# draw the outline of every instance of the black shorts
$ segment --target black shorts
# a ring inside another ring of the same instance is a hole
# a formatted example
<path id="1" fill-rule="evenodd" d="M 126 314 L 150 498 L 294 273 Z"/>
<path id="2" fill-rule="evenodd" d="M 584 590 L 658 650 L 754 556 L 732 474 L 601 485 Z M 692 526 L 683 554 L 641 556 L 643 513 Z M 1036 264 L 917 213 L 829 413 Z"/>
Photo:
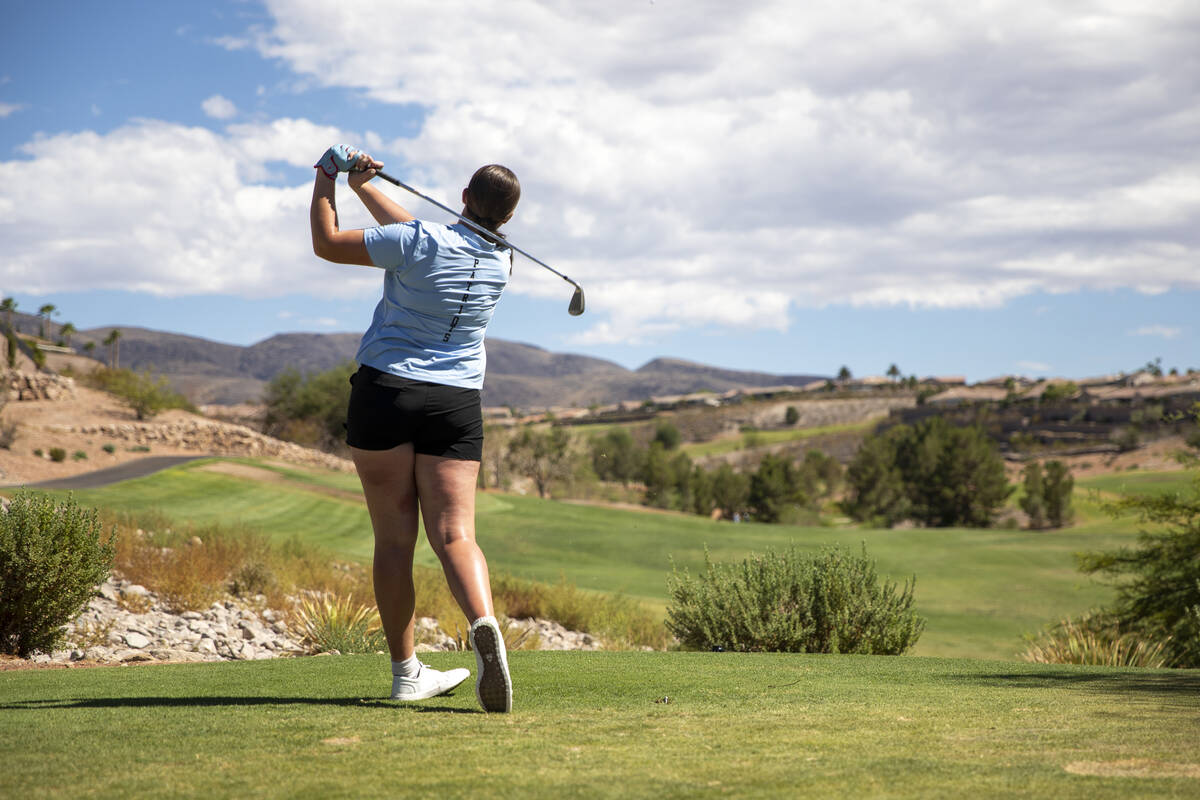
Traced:
<path id="1" fill-rule="evenodd" d="M 411 442 L 416 453 L 481 462 L 483 437 L 480 391 L 402 378 L 364 365 L 349 379 L 352 386 L 346 424 L 346 442 L 351 447 L 367 450 L 386 450 Z"/>

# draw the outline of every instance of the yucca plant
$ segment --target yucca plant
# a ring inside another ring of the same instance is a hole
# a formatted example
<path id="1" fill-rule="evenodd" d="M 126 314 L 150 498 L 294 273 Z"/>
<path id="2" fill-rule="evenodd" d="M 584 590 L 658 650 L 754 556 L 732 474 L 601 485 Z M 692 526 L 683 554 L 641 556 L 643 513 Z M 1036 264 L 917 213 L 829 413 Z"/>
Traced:
<path id="1" fill-rule="evenodd" d="M 1130 633 L 1121 634 L 1118 627 L 1095 615 L 1087 615 L 1077 620 L 1067 618 L 1034 640 L 1022 655 L 1023 660 L 1036 663 L 1073 664 L 1098 666 L 1162 668 L 1170 666 L 1169 640 L 1156 641 Z"/>
<path id="2" fill-rule="evenodd" d="M 302 600 L 291 616 L 289 626 L 292 632 L 311 653 L 319 653 L 336 651 L 343 654 L 360 653 L 373 653 L 385 649 L 385 640 L 378 612 L 374 607 L 355 603 L 352 598 L 326 595 Z"/>

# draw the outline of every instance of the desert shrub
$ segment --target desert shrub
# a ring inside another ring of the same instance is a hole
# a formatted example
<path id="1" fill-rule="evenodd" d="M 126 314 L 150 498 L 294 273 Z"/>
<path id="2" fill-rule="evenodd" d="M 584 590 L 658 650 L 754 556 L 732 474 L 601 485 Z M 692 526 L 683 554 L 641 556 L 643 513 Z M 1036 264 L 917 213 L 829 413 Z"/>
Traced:
<path id="1" fill-rule="evenodd" d="M 44 456 L 44 451 L 39 448 L 37 448 L 32 451 L 33 455 L 40 458 Z"/>
<path id="2" fill-rule="evenodd" d="M 304 375 L 294 368 L 288 367 L 273 378 L 265 389 L 263 400 L 266 407 L 263 430 L 270 435 L 307 445 L 333 450 L 341 447 L 351 388 L 349 381 L 358 366 L 352 361 L 347 361 L 329 370 Z"/>
<path id="3" fill-rule="evenodd" d="M 912 611 L 915 577 L 898 592 L 894 583 L 880 582 L 864 548 L 861 557 L 834 548 L 813 555 L 790 550 L 781 555 L 772 552 L 753 556 L 737 564 L 714 564 L 706 557 L 705 571 L 695 578 L 675 571 L 667 583 L 672 600 L 667 611 L 667 627 L 686 648 L 707 649 L 715 647 L 744 652 L 818 652 L 898 655 L 916 644 L 925 622 Z"/>
<path id="4" fill-rule="evenodd" d="M 1169 666 L 1168 643 L 1143 637 L 1133 633 L 1121 633 L 1119 625 L 1101 615 L 1086 615 L 1079 619 L 1067 618 L 1044 632 L 1032 641 L 1021 657 L 1026 661 L 1037 663 L 1090 665 L 1099 666 L 1160 668 Z"/>
<path id="5" fill-rule="evenodd" d="M 62 641 L 64 626 L 80 612 L 97 586 L 109 575 L 113 561 L 112 533 L 107 539 L 102 539 L 102 526 L 95 510 L 81 508 L 71 499 L 58 501 L 44 494 L 21 491 L 15 494 L 6 513 L 0 513 L 0 614 L 0 652 L 27 657 L 36 651 L 49 651 Z"/>
<path id="6" fill-rule="evenodd" d="M 81 460 L 85 460 L 89 457 L 86 452 L 82 450 L 78 450 L 73 453 L 72 458 L 77 461 Z"/>
<path id="7" fill-rule="evenodd" d="M 315 653 L 337 651 L 343 654 L 362 653 L 373 653 L 387 648 L 377 610 L 372 606 L 357 603 L 351 598 L 326 595 L 318 599 L 304 599 L 290 621 L 291 631 L 310 652 Z"/>
<path id="8" fill-rule="evenodd" d="M 106 453 L 111 455 L 115 453 L 115 445 L 108 443 L 103 445 L 101 449 Z"/>
<path id="9" fill-rule="evenodd" d="M 126 403 L 135 413 L 138 420 L 143 420 L 154 416 L 162 411 L 174 408 L 179 408 L 195 411 L 194 406 L 182 395 L 172 389 L 168 380 L 165 376 L 156 377 L 149 371 L 138 373 L 128 369 L 121 369 L 100 367 L 90 373 L 88 380 L 93 386 L 116 396 Z"/>
<path id="10" fill-rule="evenodd" d="M 45 368 L 46 362 L 46 355 L 35 340 L 27 339 L 25 341 L 34 364 L 39 369 Z"/>
<path id="11" fill-rule="evenodd" d="M 56 463 L 64 462 L 67 454 L 65 449 L 58 447 L 53 447 L 48 452 L 51 460 Z"/>

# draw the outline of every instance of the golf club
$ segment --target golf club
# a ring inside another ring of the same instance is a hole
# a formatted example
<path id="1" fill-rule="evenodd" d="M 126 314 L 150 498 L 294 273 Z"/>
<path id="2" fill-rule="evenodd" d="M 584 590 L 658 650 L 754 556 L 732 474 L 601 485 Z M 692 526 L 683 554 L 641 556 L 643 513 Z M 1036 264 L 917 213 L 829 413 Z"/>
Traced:
<path id="1" fill-rule="evenodd" d="M 569 304 L 568 313 L 573 316 L 580 316 L 585 310 L 585 301 L 582 287 L 572 279 L 521 249 L 506 240 L 503 244 L 519 253 L 563 279 L 575 287 L 575 291 Z M 419 191 L 388 174 L 377 170 L 376 176 L 409 192 L 451 214 L 470 227 L 485 236 L 495 236 L 492 232 L 459 214 L 443 204 L 427 196 Z"/>

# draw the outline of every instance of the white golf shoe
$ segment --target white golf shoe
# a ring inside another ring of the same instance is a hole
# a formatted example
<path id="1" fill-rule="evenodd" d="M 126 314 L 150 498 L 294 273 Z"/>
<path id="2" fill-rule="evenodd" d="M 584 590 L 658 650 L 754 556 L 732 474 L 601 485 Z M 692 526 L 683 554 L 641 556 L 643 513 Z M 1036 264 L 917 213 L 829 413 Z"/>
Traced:
<path id="1" fill-rule="evenodd" d="M 438 671 L 422 663 L 417 675 L 412 677 L 394 676 L 391 699 L 396 700 L 413 701 L 431 698 L 445 693 L 455 688 L 467 679 L 470 674 L 468 669 L 458 668 L 447 671 Z"/>
<path id="2" fill-rule="evenodd" d="M 473 622 L 469 635 L 471 646 L 476 655 L 477 665 L 476 694 L 482 708 L 488 712 L 510 712 L 512 702 L 512 687 L 507 663 L 505 643 L 499 627 L 494 617 L 483 617 Z"/>

